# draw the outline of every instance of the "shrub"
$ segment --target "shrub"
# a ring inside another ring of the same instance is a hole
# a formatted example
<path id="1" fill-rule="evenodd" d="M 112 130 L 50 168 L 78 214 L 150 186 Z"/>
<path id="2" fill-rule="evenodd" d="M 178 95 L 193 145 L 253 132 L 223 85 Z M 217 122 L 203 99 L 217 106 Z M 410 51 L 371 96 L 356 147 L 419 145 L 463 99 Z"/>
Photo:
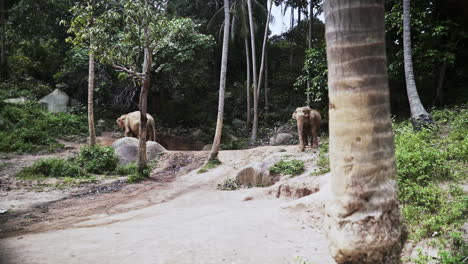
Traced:
<path id="1" fill-rule="evenodd" d="M 133 168 L 133 166 L 135 167 L 135 171 L 131 174 L 129 176 L 126 182 L 133 183 L 139 182 L 146 179 L 150 177 L 151 172 L 155 167 L 157 163 L 155 161 L 151 161 L 153 162 L 148 163 L 146 167 L 140 172 L 137 165 L 132 165 Z"/>
<path id="2" fill-rule="evenodd" d="M 211 160 L 209 161 L 196 172 L 199 174 L 201 174 L 206 172 L 211 169 L 216 168 L 217 166 L 221 164 L 221 162 L 217 159 L 213 160 Z"/>
<path id="3" fill-rule="evenodd" d="M 278 174 L 291 175 L 293 176 L 301 174 L 304 170 L 304 162 L 300 160 L 292 160 L 288 161 L 282 160 L 275 164 L 269 169 L 270 173 L 274 174 Z"/>
<path id="4" fill-rule="evenodd" d="M 49 177 L 61 177 L 59 178 L 68 177 L 88 177 L 88 175 L 77 165 L 65 160 L 56 158 L 49 159 L 43 159 L 35 162 L 32 166 L 25 168 L 16 175 L 21 178 L 26 178 Z"/>
<path id="5" fill-rule="evenodd" d="M 4 123 L 4 129 L 0 133 L 0 138 L 3 138 L 0 142 L 0 152 L 27 152 L 52 151 L 61 148 L 62 144 L 57 143 L 56 138 L 70 138 L 70 136 L 84 136 L 87 132 L 87 120 L 85 116 L 80 116 L 63 113 L 56 114 L 48 113 L 36 103 L 27 103 L 22 105 L 4 104 L 0 104 L 0 118 Z"/>
<path id="6" fill-rule="evenodd" d="M 118 159 L 113 148 L 101 146 L 97 145 L 93 146 L 84 145 L 80 150 L 76 162 L 85 169 L 85 171 L 92 173 L 101 174 L 112 172 L 117 168 Z"/>
<path id="7" fill-rule="evenodd" d="M 318 157 L 317 162 L 318 171 L 315 171 L 311 174 L 316 175 L 321 175 L 330 172 L 329 157 L 329 146 L 328 139 L 324 138 L 326 139 L 322 139 L 319 148 L 319 153 Z"/>
<path id="8" fill-rule="evenodd" d="M 227 179 L 221 183 L 217 185 L 217 189 L 224 190 L 236 190 L 240 188 L 240 184 L 235 180 L 237 179 Z"/>
<path id="9" fill-rule="evenodd" d="M 138 165 L 134 162 L 133 162 L 126 165 L 120 165 L 115 169 L 115 173 L 122 176 L 134 174 L 138 172 Z"/>

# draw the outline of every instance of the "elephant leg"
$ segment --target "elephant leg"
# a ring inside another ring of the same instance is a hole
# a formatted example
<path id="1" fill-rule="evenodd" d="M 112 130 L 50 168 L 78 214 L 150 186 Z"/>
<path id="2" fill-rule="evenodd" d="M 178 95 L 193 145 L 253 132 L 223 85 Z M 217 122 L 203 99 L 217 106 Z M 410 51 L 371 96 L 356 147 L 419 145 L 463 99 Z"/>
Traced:
<path id="1" fill-rule="evenodd" d="M 125 129 L 125 135 L 124 133 L 125 137 L 130 137 L 132 133 L 131 132 L 129 129 Z"/>
<path id="2" fill-rule="evenodd" d="M 305 147 L 304 142 L 305 144 L 304 140 L 306 140 L 304 133 L 303 125 L 298 123 L 298 129 L 299 145 L 299 149 L 302 153 L 304 151 Z"/>
<path id="3" fill-rule="evenodd" d="M 312 136 L 311 140 L 312 140 L 311 144 L 313 149 L 319 148 L 318 147 L 318 128 L 314 127 L 312 129 Z"/>

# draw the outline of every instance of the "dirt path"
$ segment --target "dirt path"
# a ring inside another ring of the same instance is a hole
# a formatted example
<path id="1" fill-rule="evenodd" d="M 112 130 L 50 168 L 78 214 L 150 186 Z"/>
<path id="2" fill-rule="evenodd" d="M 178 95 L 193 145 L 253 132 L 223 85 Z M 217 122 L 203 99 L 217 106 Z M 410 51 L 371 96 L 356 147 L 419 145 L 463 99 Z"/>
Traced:
<path id="1" fill-rule="evenodd" d="M 333 263 L 326 248 L 327 243 L 321 227 L 321 192 L 296 200 L 270 195 L 275 188 L 280 188 L 281 183 L 269 188 L 253 188 L 234 191 L 216 191 L 216 185 L 227 178 L 233 177 L 238 169 L 251 162 L 259 160 L 284 148 L 290 154 L 306 160 L 309 167 L 314 166 L 313 153 L 300 154 L 292 147 L 263 147 L 255 149 L 236 151 L 221 151 L 220 158 L 224 164 L 201 175 L 192 170 L 201 164 L 207 153 L 199 152 L 170 152 L 152 176 L 153 180 L 134 185 L 126 185 L 118 192 L 76 197 L 48 205 L 47 211 L 42 215 L 35 213 L 36 220 L 28 223 L 27 215 L 15 220 L 23 221 L 22 230 L 2 232 L 4 239 L 0 240 L 0 263 L 229 263 L 299 263 L 295 258 L 300 257 L 314 263 Z M 311 178 L 306 172 L 303 178 Z"/>

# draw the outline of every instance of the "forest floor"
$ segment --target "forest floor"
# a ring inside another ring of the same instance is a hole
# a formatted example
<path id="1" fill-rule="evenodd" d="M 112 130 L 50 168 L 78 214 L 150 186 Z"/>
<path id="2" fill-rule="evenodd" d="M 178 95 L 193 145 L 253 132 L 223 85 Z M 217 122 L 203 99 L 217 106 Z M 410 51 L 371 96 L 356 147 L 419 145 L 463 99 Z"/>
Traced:
<path id="1" fill-rule="evenodd" d="M 93 183 L 60 188 L 49 182 L 40 188 L 34 183 L 26 184 L 26 180 L 13 179 L 13 175 L 22 168 L 41 158 L 72 155 L 78 151 L 79 144 L 64 142 L 68 147 L 60 153 L 41 155 L 26 155 L 2 157 L 8 165 L 0 170 L 1 188 L 0 205 L 10 210 L 0 215 L 2 225 L 0 233 L 0 263 L 206 263 L 305 263 L 334 263 L 329 254 L 323 228 L 324 202 L 329 196 L 329 175 L 311 176 L 310 172 L 315 168 L 317 153 L 309 152 L 299 153 L 296 146 L 261 147 L 245 150 L 220 151 L 219 155 L 222 165 L 198 175 L 197 170 L 204 162 L 208 153 L 203 151 L 170 151 L 161 157 L 149 180 L 135 184 L 127 184 L 123 178 L 99 178 Z M 252 162 L 259 161 L 278 152 L 284 152 L 293 157 L 304 161 L 306 168 L 304 174 L 291 178 L 284 178 L 271 187 L 242 188 L 234 191 L 223 191 L 216 188 L 219 183 L 235 176 L 237 171 Z M 111 144 L 112 138 L 108 135 L 101 139 L 105 145 Z"/>

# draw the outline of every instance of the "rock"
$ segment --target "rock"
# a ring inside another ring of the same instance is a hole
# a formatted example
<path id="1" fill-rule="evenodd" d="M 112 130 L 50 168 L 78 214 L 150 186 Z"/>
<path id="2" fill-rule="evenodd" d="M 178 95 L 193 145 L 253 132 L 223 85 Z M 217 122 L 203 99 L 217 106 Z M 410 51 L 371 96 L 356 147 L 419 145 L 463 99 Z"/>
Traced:
<path id="1" fill-rule="evenodd" d="M 113 149 L 114 148 L 119 160 L 119 164 L 126 165 L 132 162 L 136 162 L 138 158 L 138 150 L 139 140 L 135 138 L 131 137 L 125 137 L 115 141 L 112 145 Z M 153 160 L 157 158 L 158 154 L 168 151 L 158 143 L 153 141 L 147 141 L 147 154 L 148 160 Z"/>
<path id="2" fill-rule="evenodd" d="M 232 122 L 232 126 L 237 129 L 242 129 L 246 128 L 246 122 L 242 120 L 235 118 Z"/>
<path id="3" fill-rule="evenodd" d="M 70 99 L 68 95 L 64 92 L 58 89 L 55 89 L 54 91 L 46 96 L 39 100 L 39 103 L 47 108 L 48 111 L 52 113 L 67 112 Z"/>
<path id="4" fill-rule="evenodd" d="M 439 250 L 435 245 L 436 245 L 435 240 L 434 238 L 429 238 L 421 241 L 416 244 L 412 250 L 410 257 L 412 259 L 416 259 L 418 258 L 420 254 L 428 256 L 428 260 L 427 264 L 433 264 L 440 263 Z"/>
<path id="5" fill-rule="evenodd" d="M 212 144 L 209 144 L 205 145 L 202 149 L 202 151 L 210 151 L 212 148 Z"/>
<path id="6" fill-rule="evenodd" d="M 205 136 L 206 138 L 206 134 L 202 131 L 204 130 L 198 129 L 194 131 L 191 135 L 193 139 L 198 140 L 202 140 Z"/>
<path id="7" fill-rule="evenodd" d="M 27 102 L 27 99 L 24 97 L 20 97 L 18 98 L 5 99 L 4 101 L 5 103 L 14 104 L 23 104 Z"/>
<path id="8" fill-rule="evenodd" d="M 238 172 L 236 176 L 236 180 L 242 185 L 247 186 L 268 186 L 272 185 L 279 180 L 279 175 L 271 175 L 269 170 L 274 164 L 283 159 L 288 155 L 285 153 L 276 153 L 267 157 L 260 162 L 254 162 L 243 168 Z"/>
<path id="9" fill-rule="evenodd" d="M 277 188 L 273 189 L 271 193 L 275 192 L 276 198 L 282 197 L 301 198 L 315 193 L 320 191 L 322 186 L 327 185 L 327 180 L 331 177 L 327 176 L 318 176 L 314 177 L 307 174 L 305 175 L 299 176 L 285 180 L 284 182 L 279 182 Z"/>
<path id="10" fill-rule="evenodd" d="M 468 222 L 465 222 L 462 227 L 461 230 L 462 236 L 462 240 L 463 238 L 464 243 L 468 244 Z"/>
<path id="11" fill-rule="evenodd" d="M 294 136 L 288 133 L 279 133 L 275 136 L 270 138 L 270 145 L 274 146 L 277 145 L 283 145 L 287 144 L 291 142 Z"/>

